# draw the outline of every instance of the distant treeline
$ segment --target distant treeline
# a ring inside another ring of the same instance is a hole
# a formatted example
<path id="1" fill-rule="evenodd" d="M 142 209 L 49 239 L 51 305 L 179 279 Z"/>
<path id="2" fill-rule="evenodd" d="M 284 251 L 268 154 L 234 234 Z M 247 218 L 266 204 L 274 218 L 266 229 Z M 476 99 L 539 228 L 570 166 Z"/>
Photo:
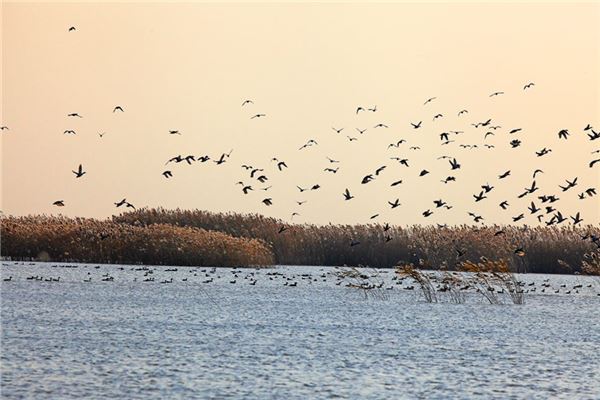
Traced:
<path id="1" fill-rule="evenodd" d="M 3 217 L 1 256 L 16 258 L 35 258 L 42 255 L 56 261 L 73 261 L 177 265 L 238 266 L 284 264 L 291 265 L 367 266 L 386 267 L 407 264 L 434 269 L 457 269 L 461 263 L 489 260 L 505 260 L 512 270 L 539 273 L 593 273 L 598 270 L 600 228 L 596 226 L 564 227 L 470 226 L 439 227 L 433 226 L 385 227 L 380 224 L 356 225 L 336 225 L 288 224 L 276 219 L 254 214 L 216 213 L 199 210 L 168 210 L 160 209 L 142 209 L 115 216 L 109 222 L 90 219 L 40 216 L 20 217 Z"/>

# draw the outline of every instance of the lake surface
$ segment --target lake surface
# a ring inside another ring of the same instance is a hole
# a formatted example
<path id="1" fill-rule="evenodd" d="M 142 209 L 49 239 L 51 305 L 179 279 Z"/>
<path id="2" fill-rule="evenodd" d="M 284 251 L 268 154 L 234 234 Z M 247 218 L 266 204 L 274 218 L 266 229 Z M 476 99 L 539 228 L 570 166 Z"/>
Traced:
<path id="1" fill-rule="evenodd" d="M 110 399 L 189 399 L 193 398 L 296 399 L 367 399 L 530 398 L 599 399 L 600 395 L 600 279 L 591 277 L 534 275 L 520 276 L 526 295 L 524 305 L 513 305 L 508 297 L 503 297 L 504 305 L 491 305 L 477 292 L 468 293 L 465 304 L 426 303 L 418 290 L 410 290 L 411 281 L 393 281 L 393 271 L 383 272 L 381 296 L 368 296 L 337 281 L 333 268 L 307 267 L 282 267 L 258 270 L 156 267 L 121 266 L 3 262 L 1 278 L 13 277 L 11 282 L 1 282 L 1 397 L 8 399 Z M 44 279 L 60 278 L 59 282 Z M 37 276 L 43 280 L 26 279 Z"/>

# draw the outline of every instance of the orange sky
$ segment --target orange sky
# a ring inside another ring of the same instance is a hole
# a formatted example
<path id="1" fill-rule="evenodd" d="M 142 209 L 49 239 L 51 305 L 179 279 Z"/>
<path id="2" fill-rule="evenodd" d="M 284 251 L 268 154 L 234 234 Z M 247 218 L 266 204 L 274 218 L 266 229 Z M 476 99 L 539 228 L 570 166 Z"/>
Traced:
<path id="1" fill-rule="evenodd" d="M 292 211 L 302 214 L 292 221 L 323 223 L 362 223 L 379 212 L 377 221 L 401 224 L 470 222 L 469 211 L 483 215 L 486 223 L 508 223 L 516 215 L 526 213 L 525 223 L 538 223 L 525 207 L 532 201 L 544 205 L 533 195 L 516 198 L 531 181 L 536 167 L 545 171 L 535 179 L 540 189 L 534 195 L 555 194 L 561 198 L 555 206 L 567 216 L 580 211 L 586 223 L 600 222 L 599 197 L 580 199 L 576 195 L 590 187 L 600 188 L 600 165 L 588 168 L 589 161 L 599 158 L 600 140 L 590 141 L 583 129 L 589 123 L 600 131 L 600 3 L 570 4 L 551 3 L 301 4 L 173 4 L 15 3 L 2 4 L 2 123 L 10 128 L 1 133 L 2 164 L 1 209 L 6 214 L 52 213 L 103 218 L 119 211 L 113 203 L 125 197 L 136 206 L 196 208 L 218 211 L 258 212 L 290 220 Z M 209 155 L 214 159 L 233 149 L 227 163 L 164 164 L 176 154 Z M 240 167 L 243 163 L 263 168 L 268 180 L 263 186 Z M 484 141 L 485 130 L 470 125 L 489 119 L 500 128 Z M 495 187 L 486 200 L 476 203 L 473 197 L 486 182 Z M 372 183 L 360 184 L 362 178 L 384 164 L 388 167 Z M 449 137 L 456 142 L 443 146 L 438 134 L 452 129 L 465 132 Z M 564 193 L 558 186 L 578 175 L 578 186 Z M 323 171 L 330 166 L 326 155 L 340 161 L 337 175 Z M 455 156 L 463 167 L 454 172 L 442 155 Z M 270 160 L 276 156 L 290 167 L 280 173 Z M 450 210 L 435 209 L 435 199 L 443 199 L 454 207 Z M 81 162 L 88 174 L 77 180 L 72 172 Z M 238 180 L 258 189 L 243 196 Z M 305 186 L 320 185 L 320 190 L 300 193 L 295 185 Z M 557 131 L 567 128 L 572 135 L 566 141 L 557 139 Z M 376 106 L 377 112 L 355 113 L 357 106 Z M 399 165 L 391 157 L 409 158 L 410 169 Z M 341 194 L 348 187 L 356 198 L 345 203 Z M 319 144 L 299 152 L 299 146 L 314 138 Z M 553 151 L 540 159 L 534 154 L 545 146 Z M 403 205 L 392 210 L 387 202 L 398 198 Z M 439 182 L 450 174 L 458 178 L 453 184 Z M 408 141 L 397 149 L 386 146 L 401 139 Z M 508 143 L 516 137 L 523 144 L 514 150 Z M 510 169 L 511 177 L 499 181 L 497 175 Z M 260 203 L 266 196 L 274 199 L 271 208 Z M 477 150 L 462 149 L 459 144 L 478 144 Z M 504 199 L 511 204 L 505 212 L 497 206 Z M 435 211 L 429 219 L 420 215 L 426 208 Z M 160 175 L 166 168 L 174 173 L 170 180 Z M 423 120 L 421 129 L 414 130 L 409 123 Z M 65 200 L 65 208 L 53 207 L 54 200 Z M 124 107 L 125 113 L 112 113 L 116 105 Z M 266 113 L 265 118 L 249 119 L 255 113 Z M 534 88 L 522 90 L 526 82 L 535 82 Z M 252 99 L 255 103 L 241 107 L 243 99 Z M 78 132 L 73 136 L 62 134 L 68 128 Z M 456 116 L 460 109 L 469 109 L 468 115 Z M 512 128 L 523 128 L 518 134 L 507 134 Z M 488 97 L 494 91 L 506 92 L 502 96 Z M 169 135 L 168 130 L 179 130 L 183 135 Z M 390 183 L 402 179 L 402 184 L 391 188 Z M 75 111 L 84 118 L 66 117 Z M 382 122 L 390 128 L 372 128 Z M 331 127 L 345 128 L 339 135 Z M 423 168 L 431 174 L 418 177 Z M 368 129 L 362 136 L 355 128 Z"/>

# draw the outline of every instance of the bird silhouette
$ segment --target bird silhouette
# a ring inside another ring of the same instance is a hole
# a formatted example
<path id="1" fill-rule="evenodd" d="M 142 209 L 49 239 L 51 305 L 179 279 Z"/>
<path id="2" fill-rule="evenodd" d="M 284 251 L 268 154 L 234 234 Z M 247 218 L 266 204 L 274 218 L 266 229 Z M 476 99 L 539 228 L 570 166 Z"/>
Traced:
<path id="1" fill-rule="evenodd" d="M 522 219 L 524 218 L 524 214 L 522 213 L 515 217 L 512 217 L 513 222 L 517 222 Z"/>
<path id="2" fill-rule="evenodd" d="M 576 225 L 582 222 L 583 220 L 584 219 L 580 218 L 580 212 L 577 212 L 575 216 L 573 216 L 569 217 L 573 220 L 573 225 Z"/>
<path id="3" fill-rule="evenodd" d="M 486 198 L 488 198 L 484 195 L 484 191 L 482 191 L 478 194 L 479 195 L 475 194 L 472 196 L 474 197 L 476 202 L 478 202 Z"/>
<path id="4" fill-rule="evenodd" d="M 431 102 L 437 98 L 435 97 L 433 97 L 428 99 L 424 102 L 424 106 L 425 105 Z"/>
<path id="5" fill-rule="evenodd" d="M 82 176 L 87 173 L 83 170 L 83 168 L 81 164 L 80 164 L 77 171 L 72 171 L 75 175 L 76 179 L 77 178 L 83 177 Z"/>
<path id="6" fill-rule="evenodd" d="M 413 129 L 417 129 L 421 127 L 422 121 L 419 121 L 419 122 L 415 124 L 416 123 L 411 123 L 411 124 L 413 128 Z"/>
<path id="7" fill-rule="evenodd" d="M 248 99 L 247 99 L 243 101 L 242 106 L 242 107 L 248 104 L 254 104 L 254 102 L 252 100 Z"/>
<path id="8" fill-rule="evenodd" d="M 64 200 L 56 200 L 58 201 L 54 201 L 52 204 L 59 207 L 64 207 L 65 205 Z"/>
<path id="9" fill-rule="evenodd" d="M 530 210 L 531 214 L 534 214 L 541 210 L 540 208 L 537 208 L 533 201 L 532 201 L 529 207 L 527 208 Z"/>
<path id="10" fill-rule="evenodd" d="M 68 32 L 71 32 L 76 31 L 76 28 L 73 26 L 72 26 L 68 28 Z"/>
<path id="11" fill-rule="evenodd" d="M 82 116 L 77 113 L 71 113 L 66 115 L 69 117 L 75 117 L 82 118 Z"/>
<path id="12" fill-rule="evenodd" d="M 592 133 L 590 135 L 589 133 L 587 134 L 590 140 L 595 140 L 600 138 L 600 131 L 597 132 L 592 129 Z"/>
<path id="13" fill-rule="evenodd" d="M 553 150 L 545 148 L 541 149 L 538 153 L 537 151 L 536 154 L 538 157 L 541 157 L 551 152 Z"/>
<path id="14" fill-rule="evenodd" d="M 566 180 L 566 185 L 564 186 L 559 185 L 563 192 L 565 192 L 574 187 L 577 185 L 577 177 L 575 177 L 572 181 Z"/>
<path id="15" fill-rule="evenodd" d="M 70 134 L 74 135 L 77 133 L 73 130 L 66 130 L 62 133 L 66 134 Z"/>
<path id="16" fill-rule="evenodd" d="M 498 96 L 504 94 L 504 92 L 500 91 L 496 92 L 495 92 L 491 94 L 490 94 L 489 98 L 490 97 Z"/>
<path id="17" fill-rule="evenodd" d="M 569 133 L 567 129 L 563 129 L 559 131 L 558 134 L 559 139 L 567 139 L 569 135 Z"/>
<path id="18" fill-rule="evenodd" d="M 529 83 L 525 85 L 524 84 L 523 90 L 525 90 L 534 86 L 535 84 L 532 82 Z"/>
<path id="19" fill-rule="evenodd" d="M 169 170 L 167 170 L 162 173 L 162 174 L 164 177 L 168 179 L 169 178 L 173 176 L 171 171 Z"/>
<path id="20" fill-rule="evenodd" d="M 117 111 L 124 112 L 124 109 L 120 106 L 116 106 L 115 108 L 114 106 L 113 113 Z"/>
<path id="21" fill-rule="evenodd" d="M 272 203 L 272 198 L 266 198 L 262 200 L 262 203 L 266 205 L 266 206 L 270 206 L 274 203 Z"/>
<path id="22" fill-rule="evenodd" d="M 391 207 L 393 209 L 399 207 L 401 205 L 399 201 L 399 199 L 397 199 L 393 202 L 388 201 L 388 203 Z"/>
<path id="23" fill-rule="evenodd" d="M 504 174 L 499 175 L 499 179 L 503 179 L 509 176 L 510 176 L 511 171 L 509 170 L 503 173 Z"/>
<path id="24" fill-rule="evenodd" d="M 346 188 L 344 194 L 343 192 L 344 200 L 346 200 L 346 201 L 351 199 L 355 197 L 351 195 L 349 191 L 350 190 Z"/>

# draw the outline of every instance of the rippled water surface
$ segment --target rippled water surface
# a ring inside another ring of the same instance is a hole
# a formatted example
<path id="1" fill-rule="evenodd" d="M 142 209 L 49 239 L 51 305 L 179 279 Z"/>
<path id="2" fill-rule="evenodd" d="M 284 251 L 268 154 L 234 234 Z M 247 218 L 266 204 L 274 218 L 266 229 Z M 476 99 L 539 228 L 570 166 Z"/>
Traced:
<path id="1" fill-rule="evenodd" d="M 530 275 L 520 277 L 528 291 L 525 305 L 514 305 L 505 297 L 503 305 L 489 305 L 476 293 L 469 294 L 465 304 L 425 303 L 417 290 L 405 289 L 409 284 L 392 281 L 392 272 L 383 273 L 385 298 L 365 298 L 362 294 L 337 282 L 330 268 L 306 267 L 282 267 L 265 270 L 246 270 L 187 268 L 149 267 L 153 273 L 130 266 L 71 265 L 3 263 L 2 278 L 12 277 L 12 281 L 1 283 L 1 398 L 68 399 L 72 398 L 183 399 L 197 398 L 294 399 L 325 398 L 375 399 L 424 398 L 531 398 L 600 399 L 600 279 L 587 277 Z M 143 282 L 153 275 L 155 282 Z M 59 281 L 44 281 L 60 277 Z"/>

